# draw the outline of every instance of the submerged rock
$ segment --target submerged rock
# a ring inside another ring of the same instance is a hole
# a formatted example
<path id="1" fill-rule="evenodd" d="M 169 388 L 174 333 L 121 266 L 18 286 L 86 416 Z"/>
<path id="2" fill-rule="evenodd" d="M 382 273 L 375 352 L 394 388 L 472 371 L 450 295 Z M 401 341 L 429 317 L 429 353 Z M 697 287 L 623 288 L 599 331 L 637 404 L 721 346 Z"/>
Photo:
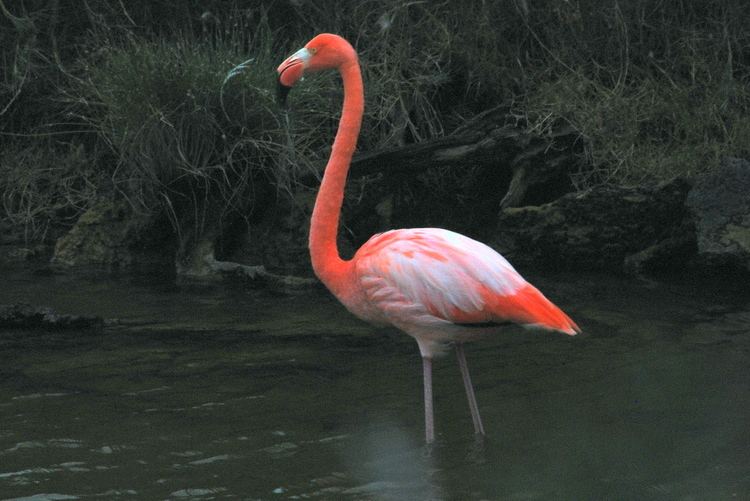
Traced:
<path id="1" fill-rule="evenodd" d="M 750 271 L 750 164 L 747 160 L 734 158 L 725 158 L 718 169 L 699 178 L 689 193 L 686 201 L 696 229 L 698 258 L 711 265 L 719 265 L 740 266 Z"/>
<path id="2" fill-rule="evenodd" d="M 26 304 L 11 304 L 9 305 L 0 305 L 0 328 L 31 329 L 101 329 L 104 325 L 104 320 L 100 317 L 92 317 L 63 314 L 59 314 L 50 308 L 44 307 L 38 307 Z"/>
<path id="3" fill-rule="evenodd" d="M 677 178 L 665 184 L 639 187 L 599 186 L 574 194 L 568 194 L 553 202 L 540 206 L 505 209 L 500 213 L 497 238 L 492 244 L 513 262 L 565 269 L 609 270 L 639 272 L 643 270 L 652 271 L 681 264 L 694 248 L 694 236 L 686 217 L 684 202 L 691 185 L 685 179 Z"/>

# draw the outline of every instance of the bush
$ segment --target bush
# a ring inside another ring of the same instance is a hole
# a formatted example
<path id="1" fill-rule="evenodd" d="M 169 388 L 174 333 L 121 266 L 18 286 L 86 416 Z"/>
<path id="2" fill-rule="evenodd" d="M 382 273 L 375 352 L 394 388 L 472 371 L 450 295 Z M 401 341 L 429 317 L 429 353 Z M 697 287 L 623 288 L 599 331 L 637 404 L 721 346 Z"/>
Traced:
<path id="1" fill-rule="evenodd" d="M 52 145 L 46 140 L 23 147 L 6 148 L 0 156 L 0 191 L 2 206 L 2 218 L 23 231 L 25 241 L 45 241 L 58 236 L 55 231 L 59 226 L 70 227 L 94 197 L 101 180 L 101 175 L 89 161 L 81 145 L 70 145 L 63 147 Z"/>
<path id="2" fill-rule="evenodd" d="M 558 75 L 540 80 L 517 105 L 517 111 L 528 119 L 531 127 L 542 128 L 552 121 L 562 119 L 573 125 L 586 140 L 586 151 L 593 168 L 574 179 L 581 187 L 604 182 L 637 183 L 647 179 L 663 179 L 678 175 L 691 176 L 717 166 L 721 156 L 747 156 L 750 151 L 750 106 L 748 52 L 745 48 L 750 40 L 744 26 L 749 18 L 750 6 L 743 3 L 687 3 L 679 7 L 637 1 L 628 3 L 625 12 L 617 1 L 599 9 L 574 8 L 573 4 L 558 16 L 558 23 L 545 21 L 539 29 L 546 31 L 544 38 L 549 39 L 550 68 L 557 68 Z"/>
<path id="3" fill-rule="evenodd" d="M 19 158 L 49 166 L 62 153 L 76 150 L 75 162 L 95 164 L 97 176 L 83 168 L 76 186 L 87 186 L 86 195 L 119 193 L 142 211 L 168 211 L 175 224 L 195 224 L 197 234 L 207 221 L 252 215 L 254 201 L 269 184 L 281 193 L 295 193 L 301 174 L 320 173 L 336 126 L 342 90 L 331 73 L 310 78 L 292 94 L 291 112 L 283 112 L 273 102 L 275 68 L 286 55 L 320 31 L 344 34 L 360 51 L 366 85 L 366 116 L 359 148 L 363 150 L 386 147 L 442 136 L 473 114 L 504 104 L 530 129 L 542 131 L 562 119 L 580 131 L 592 169 L 574 176 L 579 187 L 605 182 L 629 183 L 695 173 L 714 167 L 722 155 L 747 156 L 750 151 L 750 126 L 748 122 L 750 69 L 750 4 L 736 0 L 673 3 L 644 0 L 579 0 L 424 2 L 399 0 L 260 2 L 244 9 L 235 0 L 110 2 L 103 0 L 75 3 L 29 0 L 21 4 L 0 1 L 0 50 L 6 71 L 0 82 L 0 144 L 5 150 L 0 189 L 8 203 L 9 214 L 19 215 L 18 195 L 27 186 L 17 167 Z M 244 71 L 225 82 L 228 69 L 252 56 Z M 75 197 L 66 210 L 79 211 L 87 202 Z M 44 228 L 47 211 L 26 210 L 40 217 L 37 227 Z M 34 147 L 48 147 L 50 158 L 42 161 L 45 152 L 30 153 Z M 59 175 L 74 176 L 72 171 L 51 170 Z M 47 186 L 64 186 L 49 178 Z"/>
<path id="4" fill-rule="evenodd" d="M 268 153 L 259 147 L 240 162 L 233 162 L 229 152 L 237 148 L 238 136 L 242 133 L 268 139 L 278 127 L 271 109 L 271 99 L 267 90 L 268 79 L 265 75 L 269 69 L 262 59 L 244 78 L 244 92 L 231 93 L 226 103 L 222 103 L 222 81 L 238 54 L 226 45 L 177 41 L 130 39 L 121 44 L 103 48 L 95 61 L 87 64 L 83 72 L 87 77 L 79 85 L 80 101 L 86 103 L 78 112 L 111 148 L 116 161 L 109 168 L 114 187 L 145 209 L 152 210 L 164 202 L 174 206 L 182 197 L 221 198 L 230 208 L 239 209 L 252 172 Z M 241 132 L 232 123 L 242 120 Z"/>

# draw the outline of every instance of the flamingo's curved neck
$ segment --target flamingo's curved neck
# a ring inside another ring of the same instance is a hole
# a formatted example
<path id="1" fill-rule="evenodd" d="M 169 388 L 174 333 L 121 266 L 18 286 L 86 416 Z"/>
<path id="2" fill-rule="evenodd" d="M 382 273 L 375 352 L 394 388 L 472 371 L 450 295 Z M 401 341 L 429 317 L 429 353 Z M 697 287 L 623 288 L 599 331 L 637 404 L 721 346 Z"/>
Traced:
<path id="1" fill-rule="evenodd" d="M 347 175 L 359 134 L 364 108 L 364 100 L 363 85 L 358 61 L 355 55 L 339 67 L 343 82 L 344 96 L 342 113 L 329 160 L 327 164 L 312 215 L 309 239 L 309 246 L 313 269 L 318 277 L 335 294 L 344 281 L 342 275 L 348 271 L 348 262 L 340 258 L 337 243 L 339 221 Z"/>

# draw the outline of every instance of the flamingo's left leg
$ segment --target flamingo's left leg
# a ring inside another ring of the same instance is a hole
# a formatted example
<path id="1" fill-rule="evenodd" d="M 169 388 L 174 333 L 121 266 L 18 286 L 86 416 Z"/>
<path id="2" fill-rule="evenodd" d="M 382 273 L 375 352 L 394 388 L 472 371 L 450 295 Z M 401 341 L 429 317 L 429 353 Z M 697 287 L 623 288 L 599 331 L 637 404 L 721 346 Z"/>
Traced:
<path id="1" fill-rule="evenodd" d="M 455 345 L 455 349 L 469 405 L 476 434 L 484 436 L 485 434 L 478 407 L 466 360 L 462 343 L 457 342 Z"/>
<path id="2" fill-rule="evenodd" d="M 434 442 L 434 424 L 433 405 L 432 382 L 432 359 L 424 355 L 423 359 L 424 397 L 425 421 L 425 436 L 427 444 Z"/>

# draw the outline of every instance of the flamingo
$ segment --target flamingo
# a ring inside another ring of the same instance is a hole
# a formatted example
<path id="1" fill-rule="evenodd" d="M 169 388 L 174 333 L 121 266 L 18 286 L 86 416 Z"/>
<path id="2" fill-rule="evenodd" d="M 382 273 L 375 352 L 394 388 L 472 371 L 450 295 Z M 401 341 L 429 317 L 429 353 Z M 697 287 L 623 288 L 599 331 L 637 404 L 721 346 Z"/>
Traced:
<path id="1" fill-rule="evenodd" d="M 488 246 L 463 235 L 441 228 L 421 228 L 393 230 L 374 235 L 349 260 L 341 259 L 337 246 L 337 233 L 347 175 L 360 130 L 364 107 L 363 85 L 357 53 L 350 43 L 338 35 L 324 33 L 316 36 L 302 48 L 283 61 L 278 68 L 279 97 L 283 101 L 291 88 L 306 74 L 328 69 L 338 70 L 342 78 L 344 93 L 342 114 L 311 217 L 309 237 L 309 249 L 314 272 L 336 298 L 354 315 L 370 323 L 394 326 L 414 338 L 418 344 L 423 364 L 425 427 L 425 441 L 430 444 L 435 438 L 432 383 L 432 360 L 453 344 L 462 377 L 476 436 L 485 435 L 464 352 L 464 342 L 498 333 L 504 325 L 512 323 L 574 335 L 581 332 L 576 323 L 519 274 L 505 258 Z"/>

